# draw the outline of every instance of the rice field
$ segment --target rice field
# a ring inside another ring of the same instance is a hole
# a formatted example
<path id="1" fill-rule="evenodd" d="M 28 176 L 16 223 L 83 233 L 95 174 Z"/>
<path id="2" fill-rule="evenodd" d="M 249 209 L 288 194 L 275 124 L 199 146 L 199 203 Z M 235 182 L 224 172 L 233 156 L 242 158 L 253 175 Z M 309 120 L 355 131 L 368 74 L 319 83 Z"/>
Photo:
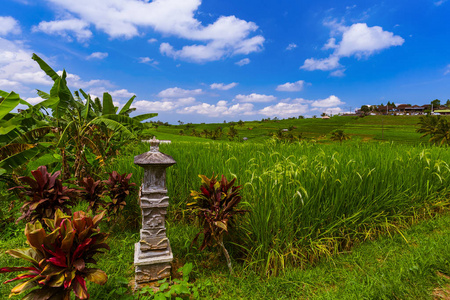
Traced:
<path id="1" fill-rule="evenodd" d="M 167 186 L 171 202 L 171 217 L 184 222 L 192 222 L 192 218 L 184 217 L 190 191 L 200 186 L 198 175 L 223 174 L 229 178 L 237 177 L 242 189 L 243 202 L 241 206 L 251 211 L 237 221 L 234 235 L 229 243 L 235 258 L 241 258 L 247 266 L 263 272 L 268 275 L 277 273 L 288 265 L 304 267 L 322 258 L 346 251 L 361 241 L 374 238 L 383 233 L 399 232 L 408 225 L 448 206 L 450 152 L 445 148 L 422 146 L 412 146 L 389 143 L 318 144 L 305 142 L 290 144 L 268 142 L 264 144 L 175 142 L 169 145 L 161 145 L 161 151 L 174 157 L 178 163 L 168 169 Z M 118 170 L 134 172 L 133 177 L 139 180 L 141 171 L 131 163 L 132 157 L 116 160 Z M 135 150 L 135 154 L 146 152 L 149 146 L 142 144 Z"/>

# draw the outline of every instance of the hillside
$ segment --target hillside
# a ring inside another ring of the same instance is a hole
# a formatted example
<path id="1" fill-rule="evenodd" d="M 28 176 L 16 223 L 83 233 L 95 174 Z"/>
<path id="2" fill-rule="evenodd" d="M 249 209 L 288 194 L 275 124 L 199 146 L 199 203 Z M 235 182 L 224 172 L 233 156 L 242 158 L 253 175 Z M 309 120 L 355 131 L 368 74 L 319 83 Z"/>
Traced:
<path id="1" fill-rule="evenodd" d="M 144 131 L 144 136 L 147 137 L 155 136 L 160 139 L 165 139 L 181 141 L 201 141 L 205 139 L 205 129 L 208 139 L 212 138 L 212 132 L 216 130 L 222 133 L 215 136 L 216 140 L 230 140 L 229 134 L 231 125 L 237 130 L 237 136 L 232 140 L 241 141 L 246 137 L 250 141 L 257 142 L 262 141 L 278 134 L 286 138 L 290 137 L 294 139 L 313 139 L 319 142 L 325 142 L 329 140 L 330 132 L 337 129 L 343 130 L 347 134 L 351 136 L 352 140 L 371 141 L 392 141 L 411 144 L 425 143 L 429 142 L 427 138 L 420 138 L 421 134 L 417 133 L 416 131 L 420 116 L 367 116 L 362 118 L 353 116 L 334 116 L 329 119 L 314 118 L 304 119 L 294 119 L 236 122 L 206 124 L 158 125 L 153 124 L 153 127 Z M 282 129 L 287 129 L 287 131 L 280 133 Z M 197 136 L 193 136 L 196 131 Z"/>

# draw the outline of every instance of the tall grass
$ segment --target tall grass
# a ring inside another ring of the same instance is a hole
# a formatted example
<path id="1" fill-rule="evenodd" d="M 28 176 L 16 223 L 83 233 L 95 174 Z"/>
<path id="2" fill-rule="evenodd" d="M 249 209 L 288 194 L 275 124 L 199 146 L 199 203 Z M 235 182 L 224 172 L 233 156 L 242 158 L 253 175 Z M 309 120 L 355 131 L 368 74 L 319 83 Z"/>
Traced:
<path id="1" fill-rule="evenodd" d="M 397 231 L 423 208 L 432 206 L 437 207 L 449 205 L 448 197 L 450 152 L 444 148 L 416 147 L 386 143 L 378 144 L 354 143 L 349 145 L 302 143 L 284 145 L 275 143 L 256 144 L 194 143 L 179 143 L 161 146 L 162 151 L 173 156 L 177 164 L 168 169 L 168 189 L 173 209 L 183 209 L 189 198 L 189 191 L 199 187 L 198 174 L 224 174 L 229 177 L 236 176 L 240 184 L 244 186 L 242 193 L 245 204 L 251 211 L 239 225 L 239 243 L 249 265 L 255 264 L 267 271 L 275 272 L 290 263 L 302 265 L 350 248 L 356 242 L 370 238 L 381 232 Z"/>
<path id="2" fill-rule="evenodd" d="M 171 200 L 169 217 L 178 218 L 189 201 L 189 193 L 200 186 L 199 174 L 223 174 L 229 178 L 235 176 L 243 187 L 242 194 L 245 206 L 251 211 L 237 225 L 237 234 L 234 252 L 240 252 L 249 267 L 276 273 L 288 264 L 303 266 L 315 261 L 319 258 L 329 256 L 350 249 L 354 244 L 382 233 L 397 231 L 418 218 L 423 209 L 438 209 L 449 204 L 448 195 L 450 179 L 450 153 L 447 149 L 382 143 L 318 144 L 305 142 L 292 144 L 284 144 L 269 142 L 264 144 L 175 142 L 169 145 L 161 145 L 161 151 L 172 156 L 178 163 L 167 170 L 167 188 Z M 129 156 L 118 158 L 112 167 L 121 172 L 132 172 L 136 183 L 140 184 L 143 170 L 133 164 L 133 156 L 148 150 L 148 145 L 141 145 Z"/>

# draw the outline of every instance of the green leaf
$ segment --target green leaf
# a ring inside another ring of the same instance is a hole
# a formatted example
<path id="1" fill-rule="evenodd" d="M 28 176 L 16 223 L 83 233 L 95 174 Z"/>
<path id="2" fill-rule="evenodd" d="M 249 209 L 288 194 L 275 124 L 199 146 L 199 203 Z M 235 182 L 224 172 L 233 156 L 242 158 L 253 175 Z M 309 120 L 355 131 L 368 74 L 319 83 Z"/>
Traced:
<path id="1" fill-rule="evenodd" d="M 119 122 L 124 125 L 131 125 L 139 127 L 143 126 L 142 125 L 141 123 L 128 116 L 124 115 L 109 114 L 105 115 L 105 114 L 100 117 L 103 118 L 113 120 Z"/>
<path id="2" fill-rule="evenodd" d="M 120 123 L 113 120 L 102 117 L 100 117 L 90 121 L 94 124 L 98 124 L 97 125 L 101 124 L 105 124 L 107 128 L 119 133 L 123 135 L 123 138 L 130 139 L 135 139 L 136 137 L 133 133 L 128 130 L 125 126 Z"/>
<path id="3" fill-rule="evenodd" d="M 133 96 L 132 96 L 122 108 L 119 112 L 119 116 L 121 114 L 124 114 L 130 107 L 132 103 L 136 97 L 136 95 L 135 95 Z"/>
<path id="4" fill-rule="evenodd" d="M 193 268 L 193 264 L 191 263 L 186 263 L 183 267 L 178 270 L 181 271 L 183 275 L 183 280 L 187 282 L 189 279 L 189 275 L 191 272 Z"/>
<path id="5" fill-rule="evenodd" d="M 25 150 L 21 152 L 10 156 L 0 161 L 0 168 L 3 168 L 10 171 L 26 163 L 34 157 L 41 153 L 42 147 L 37 146 L 30 149 Z"/>
<path id="6" fill-rule="evenodd" d="M 159 113 L 146 113 L 148 114 L 144 114 L 136 116 L 132 118 L 135 122 L 136 121 L 140 122 L 159 115 L 157 114 Z"/>
<path id="7" fill-rule="evenodd" d="M 38 267 L 39 263 L 35 258 L 36 258 L 36 252 L 34 249 L 30 248 L 25 248 L 27 249 L 14 249 L 8 250 L 5 252 L 13 257 L 20 258 L 30 262 L 34 265 Z"/>
<path id="8" fill-rule="evenodd" d="M 2 119 L 12 110 L 19 104 L 20 100 L 20 99 L 19 95 L 13 92 L 11 92 L 6 96 L 0 104 L 0 120 Z"/>
<path id="9" fill-rule="evenodd" d="M 105 92 L 103 95 L 103 113 L 104 115 L 111 114 L 115 114 L 115 109 L 112 98 L 110 94 Z"/>
<path id="10" fill-rule="evenodd" d="M 50 95 L 49 94 L 42 91 L 38 89 L 37 90 L 37 94 L 42 98 L 46 100 L 50 98 Z"/>
<path id="11" fill-rule="evenodd" d="M 164 294 L 160 293 L 157 293 L 154 298 L 154 300 L 165 300 L 167 299 Z"/>
<path id="12" fill-rule="evenodd" d="M 37 55 L 33 53 L 32 59 L 36 61 L 39 65 L 42 70 L 50 77 L 51 77 L 53 81 L 55 81 L 59 78 L 60 78 L 58 74 L 46 63 L 38 56 Z"/>
<path id="13" fill-rule="evenodd" d="M 162 284 L 161 285 L 159 288 L 159 290 L 163 292 L 164 291 L 169 287 L 169 283 L 166 282 Z"/>
<path id="14" fill-rule="evenodd" d="M 13 143 L 11 143 L 0 148 L 0 161 L 1 161 L 11 156 L 22 152 L 26 150 L 34 148 L 36 146 L 33 144 Z"/>

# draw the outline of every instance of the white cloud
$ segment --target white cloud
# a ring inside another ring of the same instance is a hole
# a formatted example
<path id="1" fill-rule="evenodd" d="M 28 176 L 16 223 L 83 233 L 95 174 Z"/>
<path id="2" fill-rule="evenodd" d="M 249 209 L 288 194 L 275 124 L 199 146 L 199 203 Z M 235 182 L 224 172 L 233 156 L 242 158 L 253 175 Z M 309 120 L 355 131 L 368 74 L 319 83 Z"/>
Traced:
<path id="1" fill-rule="evenodd" d="M 148 40 L 148 43 L 156 43 L 158 40 L 156 38 L 152 38 Z"/>
<path id="2" fill-rule="evenodd" d="M 336 70 L 330 73 L 330 76 L 335 77 L 341 77 L 345 76 L 345 69 L 340 69 Z"/>
<path id="3" fill-rule="evenodd" d="M 438 0 L 440 1 L 435 1 L 434 4 L 435 6 L 439 6 L 446 2 L 448 0 Z"/>
<path id="4" fill-rule="evenodd" d="M 295 43 L 290 43 L 286 48 L 287 51 L 292 50 L 298 47 Z"/>
<path id="5" fill-rule="evenodd" d="M 64 20 L 60 20 L 47 22 L 45 21 L 40 22 L 37 26 L 32 27 L 33 32 L 40 31 L 50 35 L 58 35 L 66 38 L 70 41 L 72 41 L 72 35 L 74 35 L 78 42 L 84 42 L 92 37 L 92 32 L 88 29 L 89 23 L 85 21 L 78 19 L 68 19 Z"/>
<path id="6" fill-rule="evenodd" d="M 391 32 L 385 31 L 379 26 L 368 27 L 366 23 L 357 23 L 349 27 L 343 34 L 342 40 L 336 50 L 335 54 L 339 56 L 346 56 L 348 57 L 354 55 L 358 57 L 371 55 L 375 52 L 394 46 L 400 46 L 404 43 L 404 39 L 400 36 L 396 36 Z"/>
<path id="7" fill-rule="evenodd" d="M 280 85 L 278 85 L 276 89 L 277 91 L 281 91 L 292 92 L 299 91 L 303 90 L 305 83 L 303 80 L 299 80 L 299 81 L 292 83 L 288 82 L 284 84 Z"/>
<path id="8" fill-rule="evenodd" d="M 274 116 L 285 118 L 294 116 L 298 116 L 300 114 L 304 114 L 308 112 L 308 105 L 297 103 L 289 103 L 281 102 L 275 105 L 265 107 L 262 109 L 258 111 L 258 113 L 267 116 L 272 117 L 276 117 Z"/>
<path id="9" fill-rule="evenodd" d="M 184 97 L 186 98 L 172 99 L 167 98 L 160 101 L 154 101 L 142 100 L 134 102 L 131 107 L 137 108 L 139 111 L 154 112 L 165 111 L 163 112 L 173 111 L 178 108 L 193 104 L 197 100 L 193 97 Z"/>
<path id="10" fill-rule="evenodd" d="M 357 23 L 347 27 L 335 21 L 324 23 L 332 28 L 331 35 L 343 34 L 340 42 L 336 45 L 336 39 L 332 37 L 328 40 L 322 49 L 334 49 L 334 51 L 328 58 L 322 59 L 318 59 L 312 58 L 306 59 L 301 69 L 310 70 L 320 70 L 327 71 L 336 69 L 343 66 L 339 63 L 340 58 L 354 56 L 358 58 L 364 57 L 368 57 L 379 51 L 395 46 L 401 46 L 404 42 L 403 38 L 395 35 L 391 32 L 385 31 L 379 26 L 368 27 L 366 23 Z M 340 71 L 331 76 L 342 76 L 344 71 Z"/>
<path id="11" fill-rule="evenodd" d="M 133 103 L 132 107 L 137 109 L 140 111 L 150 112 L 171 111 L 175 109 L 177 107 L 175 103 L 171 101 L 153 101 L 141 100 Z"/>
<path id="12" fill-rule="evenodd" d="M 20 84 L 18 82 L 9 80 L 7 79 L 0 79 L 0 86 L 2 90 L 6 90 L 15 88 L 20 86 Z"/>
<path id="13" fill-rule="evenodd" d="M 331 107 L 333 108 L 328 108 L 323 111 L 324 112 L 328 115 L 335 115 L 343 112 L 343 110 L 339 107 Z"/>
<path id="14" fill-rule="evenodd" d="M 237 86 L 239 84 L 235 82 L 233 82 L 231 83 L 226 85 L 223 83 L 214 83 L 210 85 L 210 88 L 213 89 L 224 90 L 228 90 Z"/>
<path id="15" fill-rule="evenodd" d="M 151 58 L 147 57 L 139 57 L 139 63 L 148 64 L 154 66 L 158 65 L 159 63 L 159 62 Z"/>
<path id="16" fill-rule="evenodd" d="M 246 58 L 242 59 L 234 64 L 237 64 L 235 65 L 241 66 L 246 65 L 250 63 L 250 59 L 249 58 Z"/>
<path id="17" fill-rule="evenodd" d="M 101 60 L 106 58 L 107 56 L 108 58 L 108 53 L 104 52 L 94 52 L 87 57 L 88 60 L 93 59 L 99 59 Z"/>
<path id="18" fill-rule="evenodd" d="M 0 38 L 0 80 L 9 87 L 21 87 L 25 84 L 52 85 L 53 81 L 41 70 L 38 64 L 31 59 L 32 53 L 23 43 L 10 41 L 6 39 Z"/>
<path id="19" fill-rule="evenodd" d="M 121 89 L 119 90 L 115 90 L 111 92 L 109 92 L 112 97 L 125 98 L 130 98 L 136 94 L 130 92 L 126 89 Z"/>
<path id="20" fill-rule="evenodd" d="M 336 39 L 334 38 L 330 38 L 327 42 L 323 47 L 322 49 L 325 50 L 329 49 L 333 49 L 338 48 L 338 45 L 336 45 Z"/>
<path id="21" fill-rule="evenodd" d="M 159 92 L 157 96 L 163 98 L 182 98 L 194 96 L 199 95 L 203 93 L 202 89 L 187 90 L 181 88 L 176 87 L 172 88 L 169 88 Z"/>
<path id="22" fill-rule="evenodd" d="M 450 63 L 449 65 L 447 65 L 446 69 L 445 67 L 444 75 L 450 74 Z"/>
<path id="23" fill-rule="evenodd" d="M 337 97 L 334 95 L 332 95 L 328 97 L 328 98 L 320 100 L 315 100 L 311 105 L 312 107 L 325 108 L 341 105 L 345 104 L 345 102 L 343 102 Z"/>
<path id="24" fill-rule="evenodd" d="M 187 107 L 177 110 L 177 113 L 184 114 L 196 114 L 207 115 L 212 117 L 216 117 L 221 115 L 228 110 L 227 105 L 226 107 L 227 101 L 220 101 L 215 105 L 213 104 L 203 103 L 193 106 Z"/>
<path id="25" fill-rule="evenodd" d="M 33 105 L 37 104 L 45 100 L 40 97 L 31 97 L 29 98 L 23 99 L 26 101 L 30 104 Z"/>
<path id="26" fill-rule="evenodd" d="M 174 110 L 177 106 L 176 102 L 170 101 L 153 101 L 141 100 L 133 103 L 132 106 L 133 108 L 137 108 L 137 110 L 147 112 L 153 112 L 170 111 Z"/>
<path id="27" fill-rule="evenodd" d="M 239 19 L 234 16 L 222 16 L 210 24 L 205 25 L 195 17 L 202 0 L 156 0 L 152 1 L 130 0 L 98 0 L 94 1 L 88 0 L 79 0 L 74 3 L 63 0 L 47 0 L 50 2 L 78 17 L 89 24 L 93 24 L 99 30 L 103 31 L 112 38 L 130 38 L 140 35 L 139 29 L 147 27 L 165 35 L 170 35 L 189 40 L 197 41 L 201 43 L 182 47 L 180 50 L 175 50 L 170 44 L 166 43 L 161 44 L 160 51 L 164 54 L 179 59 L 197 62 L 204 62 L 216 60 L 229 56 L 239 54 L 246 54 L 261 50 L 265 39 L 261 35 L 251 36 L 259 29 L 255 23 Z"/>
<path id="28" fill-rule="evenodd" d="M 18 21 L 13 18 L 13 17 L 8 16 L 2 17 L 4 16 L 0 16 L 0 36 L 5 36 L 9 34 L 20 34 L 21 30 Z"/>
<path id="29" fill-rule="evenodd" d="M 234 100 L 232 101 L 236 101 L 244 103 L 262 103 L 275 101 L 277 98 L 274 96 L 270 95 L 266 95 L 262 94 L 252 93 L 253 94 L 245 95 L 239 94 L 235 96 Z"/>
<path id="30" fill-rule="evenodd" d="M 240 114 L 247 115 L 252 115 L 254 114 L 253 109 L 254 105 L 250 103 L 240 103 L 233 105 L 227 109 L 229 110 L 225 112 L 224 115 L 236 115 Z"/>
<path id="31" fill-rule="evenodd" d="M 179 105 L 183 106 L 188 105 L 194 104 L 193 103 L 197 100 L 193 97 L 186 97 L 184 98 L 178 98 L 176 101 L 178 104 Z"/>
<path id="32" fill-rule="evenodd" d="M 301 98 L 296 98 L 292 100 L 292 103 L 303 104 L 310 104 L 314 102 L 314 100 L 308 100 Z M 290 98 L 286 98 L 284 102 L 286 102 L 290 101 Z"/>
<path id="33" fill-rule="evenodd" d="M 80 76 L 76 75 L 77 74 L 68 73 L 66 72 L 67 76 L 66 78 L 68 87 L 70 88 L 81 89 L 91 88 L 96 87 L 96 93 L 103 93 L 102 89 L 104 89 L 103 85 L 104 86 L 112 87 L 113 85 L 107 80 L 103 80 L 95 79 L 87 81 L 83 81 Z M 61 70 L 56 72 L 60 75 L 63 75 Z"/>
<path id="34" fill-rule="evenodd" d="M 197 114 L 206 115 L 211 117 L 228 116 L 241 115 L 239 114 L 248 115 L 254 114 L 253 109 L 253 104 L 249 103 L 243 103 L 245 104 L 240 103 L 230 106 L 229 107 L 227 101 L 222 100 L 217 102 L 217 104 L 213 104 L 203 103 L 189 107 L 185 107 L 181 109 L 177 110 L 177 113 L 184 114 Z"/>
<path id="35" fill-rule="evenodd" d="M 304 64 L 299 68 L 304 69 L 309 71 L 318 70 L 326 71 L 335 69 L 341 66 L 339 62 L 340 58 L 336 56 L 333 55 L 328 58 L 322 59 L 313 59 L 315 58 L 306 59 L 304 63 Z"/>

